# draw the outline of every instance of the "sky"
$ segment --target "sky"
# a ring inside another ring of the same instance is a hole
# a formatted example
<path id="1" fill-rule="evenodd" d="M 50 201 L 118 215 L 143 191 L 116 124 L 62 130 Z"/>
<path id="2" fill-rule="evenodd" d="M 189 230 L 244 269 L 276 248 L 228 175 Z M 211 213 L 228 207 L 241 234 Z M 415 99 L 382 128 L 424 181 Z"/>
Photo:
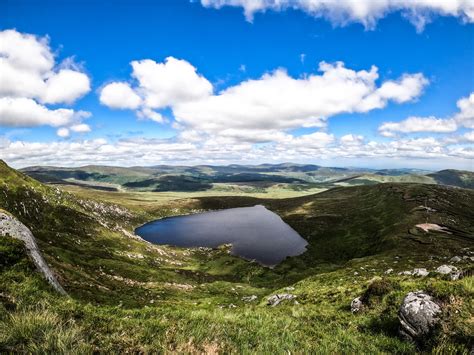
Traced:
<path id="1" fill-rule="evenodd" d="M 375 168 L 415 168 L 435 170 L 450 168 L 474 170 L 474 2 L 470 0 L 339 0 L 175 0 L 163 1 L 145 0 L 83 1 L 0 0 L 0 158 L 15 167 L 38 165 L 77 166 L 92 164 L 124 166 L 275 163 L 288 162 Z"/>

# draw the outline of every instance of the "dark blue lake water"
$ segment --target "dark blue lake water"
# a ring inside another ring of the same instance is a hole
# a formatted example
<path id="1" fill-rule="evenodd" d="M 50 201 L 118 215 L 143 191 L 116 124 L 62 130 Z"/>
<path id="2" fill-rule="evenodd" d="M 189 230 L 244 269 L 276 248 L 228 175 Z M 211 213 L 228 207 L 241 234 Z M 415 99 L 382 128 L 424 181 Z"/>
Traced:
<path id="1" fill-rule="evenodd" d="M 185 216 L 165 218 L 148 223 L 136 229 L 135 233 L 144 239 L 155 244 L 185 247 L 206 247 L 215 248 L 224 244 L 232 244 L 231 253 L 249 260 L 255 260 L 264 266 L 275 266 L 289 256 L 295 256 L 303 253 L 306 249 L 307 242 L 294 230 L 282 220 L 279 216 L 262 206 L 258 205 L 253 207 L 236 208 Z"/>

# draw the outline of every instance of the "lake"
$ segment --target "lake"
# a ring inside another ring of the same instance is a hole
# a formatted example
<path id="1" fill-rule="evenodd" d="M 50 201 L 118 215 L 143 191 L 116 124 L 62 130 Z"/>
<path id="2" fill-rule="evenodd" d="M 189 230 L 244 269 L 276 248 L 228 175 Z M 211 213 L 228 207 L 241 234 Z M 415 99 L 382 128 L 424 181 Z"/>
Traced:
<path id="1" fill-rule="evenodd" d="M 235 208 L 184 216 L 166 218 L 150 222 L 136 229 L 135 233 L 144 239 L 152 243 L 162 245 L 169 245 L 181 247 L 206 247 L 215 248 L 224 244 L 232 244 L 231 254 L 250 260 L 254 260 L 265 266 L 275 266 L 289 256 L 301 255 L 306 250 L 307 242 L 276 214 L 270 211 L 263 206 L 259 205 L 252 207 Z"/>

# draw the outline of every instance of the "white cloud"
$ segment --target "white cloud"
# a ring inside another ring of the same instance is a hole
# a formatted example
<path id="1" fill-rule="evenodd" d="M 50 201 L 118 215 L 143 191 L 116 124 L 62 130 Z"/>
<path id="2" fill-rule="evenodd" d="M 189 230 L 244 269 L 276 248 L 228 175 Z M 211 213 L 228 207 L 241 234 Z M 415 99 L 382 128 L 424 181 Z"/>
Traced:
<path id="1" fill-rule="evenodd" d="M 81 111 L 77 112 L 70 108 L 63 108 L 49 109 L 46 104 L 71 104 L 90 91 L 90 78 L 85 74 L 78 70 L 72 59 L 65 60 L 61 65 L 55 67 L 55 58 L 49 46 L 49 39 L 45 37 L 39 37 L 29 34 L 20 33 L 15 30 L 5 30 L 0 32 L 0 125 L 18 127 L 29 127 L 43 125 L 49 125 L 55 127 L 69 125 L 77 122 L 91 114 Z"/>
<path id="2" fill-rule="evenodd" d="M 149 119 L 158 123 L 162 123 L 165 122 L 165 118 L 159 113 L 147 107 L 146 107 L 137 112 L 137 116 L 140 118 L 145 119 Z"/>
<path id="3" fill-rule="evenodd" d="M 44 125 L 50 125 L 56 127 L 66 125 L 72 122 L 75 117 L 75 112 L 71 109 L 61 109 L 51 110 L 31 99 L 25 98 L 18 98 L 4 97 L 0 99 L 0 125 L 12 127 L 28 127 Z"/>
<path id="4" fill-rule="evenodd" d="M 59 128 L 56 133 L 57 133 L 58 136 L 64 138 L 68 137 L 70 134 L 70 133 L 69 129 L 62 127 L 64 128 Z"/>
<path id="5" fill-rule="evenodd" d="M 302 127 L 324 127 L 328 118 L 341 113 L 364 112 L 384 107 L 391 101 L 401 103 L 416 99 L 420 95 L 428 82 L 421 73 L 405 74 L 398 80 L 384 82 L 377 86 L 379 76 L 375 65 L 369 70 L 356 71 L 345 67 L 341 61 L 333 64 L 321 62 L 319 66 L 320 73 L 309 74 L 299 78 L 293 78 L 283 69 L 268 73 L 257 79 L 246 80 L 213 95 L 212 85 L 188 62 L 170 57 L 163 63 L 146 60 L 132 62 L 133 75 L 138 85 L 132 90 L 127 86 L 118 102 L 127 102 L 128 98 L 142 97 L 142 104 L 137 112 L 138 117 L 152 119 L 158 122 L 163 122 L 163 117 L 152 109 L 171 108 L 179 129 L 191 129 L 205 134 L 240 137 L 241 140 L 265 142 L 270 134 L 275 136 L 275 132 L 283 133 L 289 130 Z M 107 105 L 103 97 L 119 83 L 112 83 L 102 89 L 101 101 Z M 114 100 L 109 100 L 109 106 L 116 107 Z"/>
<path id="6" fill-rule="evenodd" d="M 2 76 L 0 83 L 0 96 L 23 97 L 31 98 L 44 103 L 71 103 L 90 91 L 90 81 L 87 75 L 81 72 L 66 68 L 55 72 L 54 63 L 54 58 L 48 43 L 48 38 L 40 38 L 33 35 L 20 33 L 14 30 L 0 31 L 0 72 Z"/>
<path id="7" fill-rule="evenodd" d="M 347 135 L 342 136 L 339 141 L 340 141 L 341 144 L 345 146 L 358 146 L 362 144 L 364 140 L 364 137 L 360 135 L 347 134 Z"/>
<path id="8" fill-rule="evenodd" d="M 247 21 L 253 21 L 254 13 L 269 11 L 283 11 L 287 9 L 294 9 L 303 11 L 315 17 L 323 17 L 336 26 L 343 26 L 349 23 L 362 23 L 366 29 L 373 29 L 378 20 L 392 12 L 401 11 L 403 15 L 421 31 L 434 15 L 458 17 L 467 22 L 474 22 L 474 2 L 469 0 L 366 0 L 251 0 L 201 0 L 201 4 L 206 7 L 221 8 L 225 6 L 242 7 Z"/>
<path id="9" fill-rule="evenodd" d="M 410 117 L 404 120 L 397 122 L 384 122 L 379 128 L 379 133 L 384 136 L 389 137 L 393 137 L 397 133 L 433 132 L 436 133 L 447 133 L 456 131 L 462 126 L 469 128 L 474 128 L 474 93 L 471 93 L 469 97 L 458 100 L 457 105 L 460 111 L 448 118 L 437 118 L 433 116 L 425 117 Z"/>
<path id="10" fill-rule="evenodd" d="M 77 98 L 81 97 L 90 91 L 90 83 L 89 79 L 85 74 L 69 69 L 63 69 L 46 79 L 46 89 L 42 98 L 42 102 L 51 104 L 64 103 L 72 104 Z"/>
<path id="11" fill-rule="evenodd" d="M 258 144 L 239 142 L 221 137 L 205 137 L 184 132 L 179 138 L 166 140 L 139 138 L 110 142 L 104 139 L 51 142 L 34 142 L 1 140 L 0 151 L 2 158 L 16 166 L 41 165 L 62 165 L 67 164 L 75 166 L 91 164 L 121 165 L 125 166 L 167 164 L 226 164 L 233 162 L 248 164 L 258 162 L 276 162 L 291 161 L 308 163 L 323 159 L 331 163 L 343 161 L 358 164 L 363 161 L 370 165 L 377 161 L 385 161 L 385 166 L 395 163 L 399 166 L 406 164 L 413 166 L 414 162 L 426 161 L 423 166 L 436 165 L 444 168 L 455 165 L 460 168 L 472 170 L 472 160 L 474 153 L 471 143 L 447 145 L 442 140 L 431 137 L 384 142 L 364 142 L 361 136 L 347 135 L 338 140 L 331 134 L 323 132 L 315 132 L 297 137 L 290 135 L 280 136 L 277 142 Z M 59 129 L 58 134 L 66 137 L 70 132 L 66 129 Z"/>
<path id="12" fill-rule="evenodd" d="M 432 116 L 428 117 L 410 117 L 402 121 L 398 122 L 388 122 L 384 123 L 379 127 L 379 131 L 382 135 L 387 136 L 392 136 L 394 132 L 406 133 L 421 132 L 433 132 L 442 133 L 453 132 L 457 130 L 457 125 L 455 120 L 451 119 L 439 119 Z"/>
<path id="13" fill-rule="evenodd" d="M 100 101 L 102 104 L 114 109 L 135 109 L 139 107 L 141 103 L 141 99 L 132 89 L 129 84 L 121 82 L 115 82 L 108 84 L 101 90 L 100 95 Z"/>
<path id="14" fill-rule="evenodd" d="M 460 99 L 457 103 L 457 107 L 459 108 L 459 112 L 455 115 L 454 119 L 461 125 L 467 128 L 474 129 L 474 91 L 469 97 Z"/>
<path id="15" fill-rule="evenodd" d="M 82 123 L 78 124 L 76 124 L 71 126 L 70 129 L 71 131 L 79 133 L 87 133 L 91 131 L 91 129 L 89 125 Z"/>
<path id="16" fill-rule="evenodd" d="M 470 142 L 474 142 L 474 131 L 469 131 L 471 132 L 466 132 L 463 136 L 464 139 Z"/>
<path id="17" fill-rule="evenodd" d="M 137 61 L 131 63 L 133 69 L 132 76 L 138 81 L 140 90 L 144 97 L 145 105 L 150 108 L 154 109 L 168 107 L 180 103 L 194 100 L 206 97 L 212 93 L 212 84 L 202 76 L 197 73 L 196 68 L 186 61 L 167 56 L 164 63 L 156 63 L 155 61 L 148 59 Z"/>

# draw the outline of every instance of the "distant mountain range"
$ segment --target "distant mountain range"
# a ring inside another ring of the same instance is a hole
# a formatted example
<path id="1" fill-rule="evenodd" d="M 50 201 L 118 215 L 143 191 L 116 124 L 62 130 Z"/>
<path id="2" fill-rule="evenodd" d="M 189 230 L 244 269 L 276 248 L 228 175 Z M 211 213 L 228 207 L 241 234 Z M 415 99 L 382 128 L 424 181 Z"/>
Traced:
<path id="1" fill-rule="evenodd" d="M 283 163 L 281 164 L 239 165 L 216 166 L 212 165 L 180 166 L 160 165 L 148 167 L 116 167 L 92 165 L 75 168 L 71 168 L 44 166 L 35 166 L 21 169 L 22 172 L 42 182 L 53 184 L 72 185 L 77 185 L 89 188 L 114 191 L 121 190 L 154 191 L 200 191 L 209 190 L 218 184 L 234 184 L 265 188 L 277 184 L 290 188 L 329 188 L 339 186 L 365 185 L 389 182 L 423 183 L 455 186 L 470 189 L 474 188 L 474 173 L 469 171 L 451 170 L 445 170 L 434 172 L 416 169 L 374 169 L 326 167 L 310 164 Z"/>

